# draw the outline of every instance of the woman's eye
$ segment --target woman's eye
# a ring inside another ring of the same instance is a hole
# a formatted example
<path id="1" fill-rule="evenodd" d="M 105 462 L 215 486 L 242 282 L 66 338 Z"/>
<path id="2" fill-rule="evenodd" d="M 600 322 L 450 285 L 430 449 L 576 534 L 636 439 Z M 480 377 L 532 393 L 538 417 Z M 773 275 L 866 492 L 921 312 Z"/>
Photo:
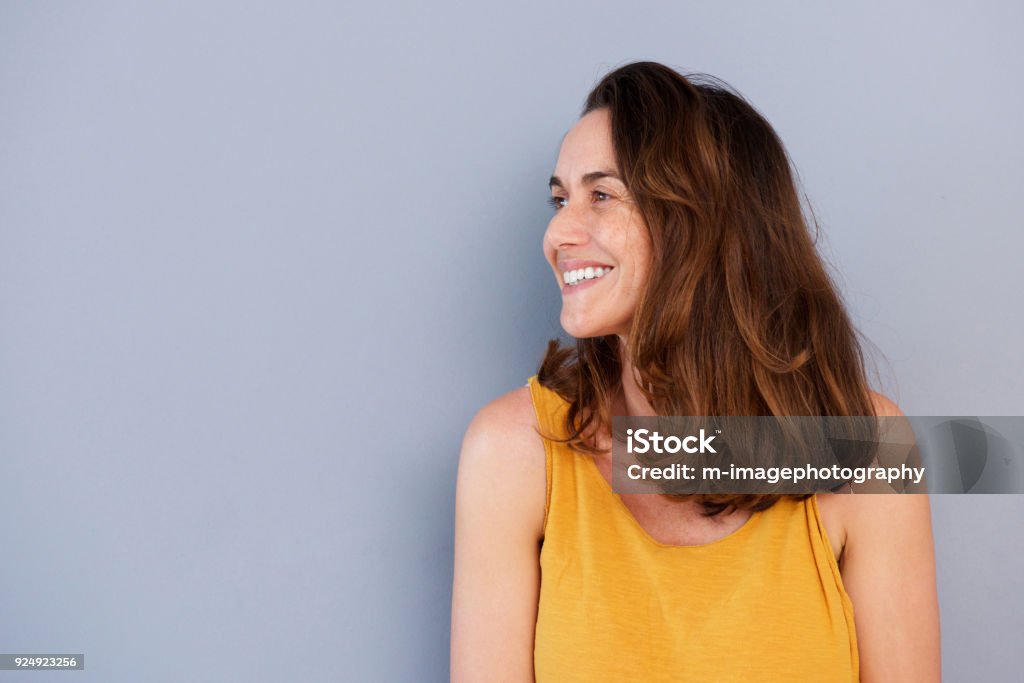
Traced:
<path id="1" fill-rule="evenodd" d="M 553 196 L 548 198 L 547 203 L 556 210 L 563 208 L 567 200 L 565 197 Z M 600 201 L 611 199 L 610 195 L 606 193 L 598 191 L 594 191 L 592 194 L 595 200 Z"/>

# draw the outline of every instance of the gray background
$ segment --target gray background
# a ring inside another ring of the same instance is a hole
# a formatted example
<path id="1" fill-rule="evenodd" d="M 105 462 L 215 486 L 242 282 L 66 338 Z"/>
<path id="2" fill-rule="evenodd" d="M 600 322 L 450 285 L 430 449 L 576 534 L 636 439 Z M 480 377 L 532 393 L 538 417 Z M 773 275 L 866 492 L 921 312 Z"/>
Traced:
<path id="1" fill-rule="evenodd" d="M 254 680 L 440 681 L 447 677 L 454 479 L 462 431 L 480 405 L 527 380 L 558 325 L 558 297 L 539 248 L 549 211 L 543 200 L 559 144 L 595 79 L 626 60 L 650 59 L 723 77 L 746 95 L 776 127 L 793 157 L 824 230 L 822 252 L 834 263 L 858 324 L 884 358 L 881 387 L 909 414 L 1023 415 L 1022 186 L 1020 3 L 540 3 L 431 3 L 218 3 L 2 2 L 0 16 L 0 652 L 85 652 L 86 672 L 0 675 L 3 680 Z M 946 679 L 997 681 L 1014 677 L 1024 630 L 1024 497 L 945 497 L 933 500 Z"/>

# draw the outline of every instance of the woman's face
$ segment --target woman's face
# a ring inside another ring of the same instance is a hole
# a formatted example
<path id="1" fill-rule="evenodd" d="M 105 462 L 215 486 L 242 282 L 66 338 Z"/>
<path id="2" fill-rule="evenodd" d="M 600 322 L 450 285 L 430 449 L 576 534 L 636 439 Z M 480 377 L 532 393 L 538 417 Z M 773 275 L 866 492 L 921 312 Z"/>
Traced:
<path id="1" fill-rule="evenodd" d="M 611 136 L 611 121 L 608 109 L 598 109 L 582 117 L 564 138 L 551 182 L 551 194 L 555 212 L 544 236 L 544 251 L 562 292 L 561 324 L 567 333 L 577 338 L 627 334 L 648 272 L 650 252 L 650 239 L 645 225 L 620 176 Z"/>

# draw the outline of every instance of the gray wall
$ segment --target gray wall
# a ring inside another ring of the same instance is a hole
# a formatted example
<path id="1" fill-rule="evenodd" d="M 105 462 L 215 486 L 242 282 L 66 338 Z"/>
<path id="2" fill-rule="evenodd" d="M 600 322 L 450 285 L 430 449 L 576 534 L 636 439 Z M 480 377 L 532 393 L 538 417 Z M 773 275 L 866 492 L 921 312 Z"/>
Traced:
<path id="1" fill-rule="evenodd" d="M 0 652 L 85 652 L 84 674 L 0 674 L 4 680 L 286 680 L 437 681 L 447 678 L 454 479 L 461 433 L 477 408 L 532 375 L 546 339 L 558 333 L 558 300 L 539 249 L 548 214 L 545 186 L 561 139 L 597 77 L 625 60 L 652 59 L 726 78 L 764 112 L 787 144 L 824 230 L 823 250 L 836 266 L 858 323 L 886 359 L 883 387 L 910 414 L 1024 414 L 1022 252 L 1020 3 L 708 3 L 534 2 L 478 4 L 441 1 L 429 4 L 2 2 L 0 21 Z M 936 497 L 933 501 L 947 680 L 1007 680 L 1018 662 L 1024 615 L 1023 497 Z"/>

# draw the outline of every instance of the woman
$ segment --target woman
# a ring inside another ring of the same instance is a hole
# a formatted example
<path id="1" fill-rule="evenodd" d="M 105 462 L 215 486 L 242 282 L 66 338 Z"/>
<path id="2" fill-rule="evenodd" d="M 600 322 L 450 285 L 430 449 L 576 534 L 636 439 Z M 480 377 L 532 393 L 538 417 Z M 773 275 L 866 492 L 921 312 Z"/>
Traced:
<path id="1" fill-rule="evenodd" d="M 715 80 L 686 78 L 661 64 L 643 61 L 610 72 L 588 96 L 582 117 L 564 138 L 550 185 L 554 211 L 543 245 L 562 295 L 561 324 L 578 342 L 573 350 L 551 343 L 536 378 L 485 407 L 474 417 L 463 442 L 457 486 L 451 665 L 455 681 L 933 681 L 939 679 L 939 625 L 929 507 L 926 495 L 690 496 L 616 494 L 611 490 L 610 421 L 611 415 L 901 415 L 896 405 L 868 388 L 857 337 L 813 245 L 784 150 L 772 128 L 748 103 Z"/>

